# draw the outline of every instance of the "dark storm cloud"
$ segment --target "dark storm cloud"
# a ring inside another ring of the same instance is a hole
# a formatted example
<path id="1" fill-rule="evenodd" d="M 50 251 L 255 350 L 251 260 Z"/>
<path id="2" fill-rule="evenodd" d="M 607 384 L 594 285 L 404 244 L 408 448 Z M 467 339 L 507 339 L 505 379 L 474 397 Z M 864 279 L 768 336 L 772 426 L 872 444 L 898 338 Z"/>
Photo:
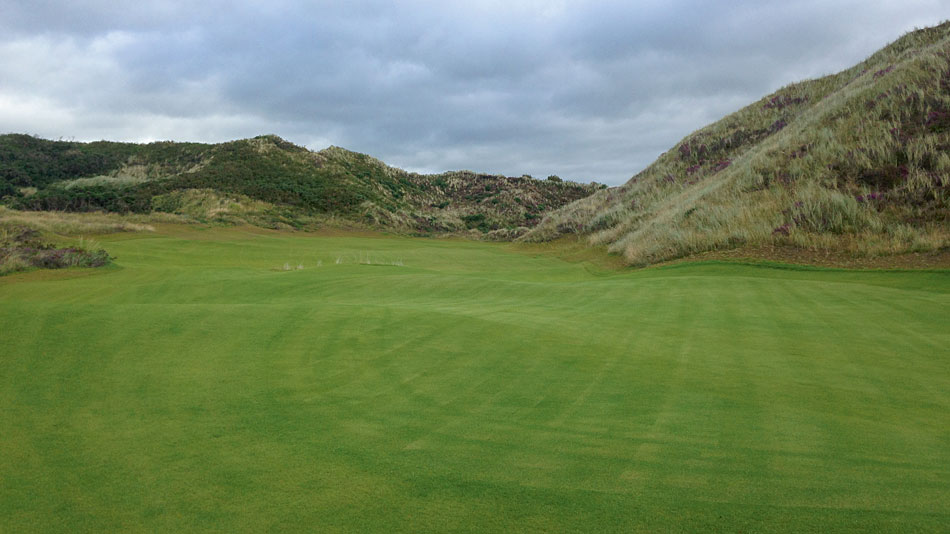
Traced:
<path id="1" fill-rule="evenodd" d="M 330 143 L 365 152 L 407 169 L 433 171 L 462 168 L 509 174 L 560 175 L 567 178 L 621 183 L 689 132 L 788 83 L 844 69 L 914 27 L 936 24 L 948 15 L 940 2 L 749 2 L 731 5 L 706 2 L 664 2 L 488 1 L 451 4 L 443 2 L 146 2 L 116 8 L 114 2 L 0 1 L 0 130 L 82 139 L 168 139 L 217 141 L 272 132 L 317 150 Z"/>

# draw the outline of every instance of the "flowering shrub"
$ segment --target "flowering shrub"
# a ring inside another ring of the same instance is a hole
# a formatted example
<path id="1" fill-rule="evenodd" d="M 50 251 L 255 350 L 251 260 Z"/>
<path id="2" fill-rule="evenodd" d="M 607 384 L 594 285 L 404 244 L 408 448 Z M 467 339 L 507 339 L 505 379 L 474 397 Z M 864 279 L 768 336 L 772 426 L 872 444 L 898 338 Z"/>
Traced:
<path id="1" fill-rule="evenodd" d="M 731 161 L 729 160 L 723 160 L 718 162 L 717 162 L 713 168 L 715 173 L 723 170 L 731 165 Z"/>
<path id="2" fill-rule="evenodd" d="M 866 195 L 856 195 L 855 199 L 858 203 L 862 203 L 880 200 L 884 198 L 884 194 L 877 192 L 873 192 Z"/>
<path id="3" fill-rule="evenodd" d="M 783 119 L 779 119 L 772 124 L 769 128 L 769 133 L 775 133 L 781 130 L 786 126 L 787 126 L 787 122 Z"/>
<path id="4" fill-rule="evenodd" d="M 950 129 L 950 112 L 939 110 L 935 110 L 928 114 L 924 124 L 931 132 L 938 133 Z"/>
<path id="5" fill-rule="evenodd" d="M 772 233 L 774 235 L 779 235 L 786 236 L 790 235 L 790 223 L 786 223 L 782 225 L 775 228 Z"/>
<path id="6" fill-rule="evenodd" d="M 697 159 L 701 160 L 709 154 L 710 149 L 707 145 L 694 138 L 686 141 L 686 142 L 680 145 L 678 149 L 681 160 L 687 161 Z"/>
<path id="7" fill-rule="evenodd" d="M 879 78 L 893 71 L 894 67 L 895 66 L 891 65 L 886 68 L 878 71 L 873 74 L 874 79 L 875 78 Z"/>
<path id="8" fill-rule="evenodd" d="M 806 102 L 808 97 L 791 97 L 787 95 L 777 95 L 768 100 L 764 106 L 767 109 L 776 109 L 781 110 L 788 106 L 800 104 Z"/>

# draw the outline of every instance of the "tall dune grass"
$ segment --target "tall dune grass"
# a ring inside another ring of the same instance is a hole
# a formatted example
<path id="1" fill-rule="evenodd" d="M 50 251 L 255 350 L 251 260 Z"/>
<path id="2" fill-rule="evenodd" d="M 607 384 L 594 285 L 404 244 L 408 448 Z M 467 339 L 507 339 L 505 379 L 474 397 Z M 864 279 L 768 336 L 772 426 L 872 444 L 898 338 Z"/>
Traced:
<path id="1" fill-rule="evenodd" d="M 20 225 L 36 229 L 42 232 L 64 236 L 79 236 L 125 232 L 154 232 L 154 222 L 177 222 L 181 220 L 173 216 L 161 214 L 141 215 L 125 215 L 106 213 L 82 213 L 39 211 L 18 211 L 0 206 L 0 224 L 5 226 Z"/>
<path id="2" fill-rule="evenodd" d="M 692 134 L 622 186 L 599 192 L 551 213 L 523 239 L 533 241 L 551 239 L 563 233 L 582 233 L 594 245 L 604 245 L 633 264 L 651 263 L 703 251 L 749 244 L 790 244 L 806 248 L 842 248 L 864 256 L 933 250 L 950 246 L 950 22 L 911 33 L 852 68 L 832 76 L 792 84 Z"/>

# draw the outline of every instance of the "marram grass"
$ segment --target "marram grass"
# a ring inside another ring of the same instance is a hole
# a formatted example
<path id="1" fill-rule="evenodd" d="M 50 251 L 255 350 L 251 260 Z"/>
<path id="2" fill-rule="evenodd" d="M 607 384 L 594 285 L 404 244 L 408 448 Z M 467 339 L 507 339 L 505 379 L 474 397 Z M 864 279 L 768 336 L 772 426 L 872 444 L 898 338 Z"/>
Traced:
<path id="1" fill-rule="evenodd" d="M 580 233 L 593 245 L 606 246 L 632 264 L 650 264 L 709 250 L 768 244 L 851 250 L 857 254 L 877 255 L 950 248 L 950 28 L 950 22 L 907 34 L 859 64 L 838 74 L 792 84 L 684 138 L 626 184 L 598 192 L 549 214 L 524 239 L 533 241 L 546 240 L 564 233 Z"/>
<path id="2" fill-rule="evenodd" d="M 246 229 L 160 228 L 154 232 L 97 236 L 116 262 L 101 270 L 37 271 L 0 278 L 0 518 L 2 532 L 558 532 L 936 532 L 950 524 L 950 277 L 947 272 L 864 272 L 777 269 L 716 263 L 632 271 L 606 271 L 499 244 L 398 238 L 293 236 Z"/>

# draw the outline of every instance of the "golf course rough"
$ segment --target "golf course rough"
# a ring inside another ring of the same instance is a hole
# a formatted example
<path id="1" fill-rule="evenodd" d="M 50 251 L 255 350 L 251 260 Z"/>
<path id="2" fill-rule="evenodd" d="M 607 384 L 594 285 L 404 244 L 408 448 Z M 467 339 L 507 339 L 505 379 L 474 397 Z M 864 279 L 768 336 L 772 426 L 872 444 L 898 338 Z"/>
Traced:
<path id="1" fill-rule="evenodd" d="M 476 532 L 548 531 L 946 532 L 950 513 L 950 272 L 858 272 L 708 263 L 630 271 L 606 271 L 488 243 L 381 237 L 316 237 L 235 229 L 184 229 L 102 238 L 116 264 L 100 269 L 30 272 L 0 278 L 0 531 L 141 532 L 167 531 Z"/>

